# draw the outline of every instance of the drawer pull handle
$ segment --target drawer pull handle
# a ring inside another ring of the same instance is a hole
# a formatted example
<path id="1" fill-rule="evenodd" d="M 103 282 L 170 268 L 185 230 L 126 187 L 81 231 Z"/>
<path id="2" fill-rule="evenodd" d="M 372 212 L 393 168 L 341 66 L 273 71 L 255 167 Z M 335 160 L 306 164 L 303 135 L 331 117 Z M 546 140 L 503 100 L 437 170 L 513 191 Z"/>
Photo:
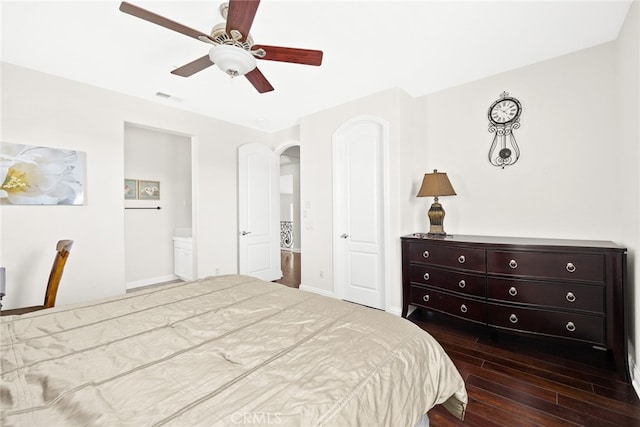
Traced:
<path id="1" fill-rule="evenodd" d="M 518 319 L 516 315 L 515 314 L 511 314 L 509 318 L 509 321 L 514 324 L 518 322 Z"/>
<path id="2" fill-rule="evenodd" d="M 423 276 L 424 280 L 427 281 L 429 280 L 430 276 L 428 272 L 426 272 Z"/>
<path id="3" fill-rule="evenodd" d="M 423 297 L 423 301 L 425 302 L 429 302 L 429 295 L 424 295 Z"/>
<path id="4" fill-rule="evenodd" d="M 509 295 L 514 296 L 516 296 L 518 293 L 517 289 L 515 287 L 511 287 L 508 291 Z"/>
<path id="5" fill-rule="evenodd" d="M 460 310 L 462 313 L 466 313 L 468 310 L 465 304 L 462 304 L 460 308 Z"/>
<path id="6" fill-rule="evenodd" d="M 458 285 L 459 285 L 460 288 L 465 288 L 466 284 L 465 280 L 463 279 L 464 280 L 460 280 Z"/>
<path id="7" fill-rule="evenodd" d="M 566 295 L 566 300 L 571 303 L 573 303 L 576 299 L 575 295 L 571 292 L 568 292 Z"/>
<path id="8" fill-rule="evenodd" d="M 425 250 L 422 254 L 423 258 L 429 258 L 430 255 L 428 250 Z"/>
<path id="9" fill-rule="evenodd" d="M 576 329 L 576 327 L 574 323 L 572 322 L 568 322 L 566 325 L 566 329 L 571 332 L 574 332 Z"/>
<path id="10" fill-rule="evenodd" d="M 460 255 L 458 258 L 458 262 L 461 264 L 465 263 L 466 259 L 464 255 Z"/>
<path id="11" fill-rule="evenodd" d="M 518 265 L 516 261 L 517 260 L 511 259 L 508 264 L 510 268 L 514 269 L 517 268 Z"/>
<path id="12" fill-rule="evenodd" d="M 576 271 L 576 268 L 574 264 L 570 262 L 566 264 L 566 270 L 570 273 L 572 273 Z"/>

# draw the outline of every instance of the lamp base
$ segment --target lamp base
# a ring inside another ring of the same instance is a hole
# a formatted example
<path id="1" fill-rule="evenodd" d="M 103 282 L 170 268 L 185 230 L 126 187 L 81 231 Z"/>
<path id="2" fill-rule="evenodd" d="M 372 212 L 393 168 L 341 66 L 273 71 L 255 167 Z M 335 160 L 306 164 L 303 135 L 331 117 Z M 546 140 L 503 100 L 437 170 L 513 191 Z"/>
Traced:
<path id="1" fill-rule="evenodd" d="M 431 206 L 427 214 L 430 222 L 430 228 L 428 234 L 429 237 L 444 237 L 447 235 L 443 228 L 443 221 L 445 216 L 445 212 L 441 204 L 437 200 L 437 196 L 434 202 Z"/>

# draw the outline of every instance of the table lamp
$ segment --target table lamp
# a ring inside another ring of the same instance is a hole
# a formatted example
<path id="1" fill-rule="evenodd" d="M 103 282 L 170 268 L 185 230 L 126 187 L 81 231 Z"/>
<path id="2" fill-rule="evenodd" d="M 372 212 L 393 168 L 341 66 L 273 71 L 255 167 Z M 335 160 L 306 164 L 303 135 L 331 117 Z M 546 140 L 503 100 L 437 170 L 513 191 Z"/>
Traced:
<path id="1" fill-rule="evenodd" d="M 446 213 L 437 199 L 441 196 L 457 195 L 456 194 L 446 174 L 438 171 L 434 169 L 433 173 L 428 173 L 424 175 L 421 187 L 416 197 L 422 197 L 429 196 L 434 197 L 434 202 L 431 206 L 427 214 L 430 222 L 430 227 L 428 236 L 433 237 L 445 237 L 446 233 L 443 228 L 443 221 Z"/>

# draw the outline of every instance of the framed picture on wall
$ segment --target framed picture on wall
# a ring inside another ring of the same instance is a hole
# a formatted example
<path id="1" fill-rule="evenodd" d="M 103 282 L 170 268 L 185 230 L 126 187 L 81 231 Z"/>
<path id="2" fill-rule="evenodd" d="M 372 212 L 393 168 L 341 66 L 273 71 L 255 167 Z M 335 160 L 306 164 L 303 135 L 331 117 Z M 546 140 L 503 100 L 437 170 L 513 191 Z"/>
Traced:
<path id="1" fill-rule="evenodd" d="M 84 198 L 86 153 L 74 150 L 0 142 L 0 205 L 84 205 Z"/>
<path id="2" fill-rule="evenodd" d="M 160 200 L 160 185 L 159 181 L 148 181 L 138 180 L 138 200 Z"/>
<path id="3" fill-rule="evenodd" d="M 137 180 L 128 179 L 124 179 L 124 199 L 137 199 Z"/>

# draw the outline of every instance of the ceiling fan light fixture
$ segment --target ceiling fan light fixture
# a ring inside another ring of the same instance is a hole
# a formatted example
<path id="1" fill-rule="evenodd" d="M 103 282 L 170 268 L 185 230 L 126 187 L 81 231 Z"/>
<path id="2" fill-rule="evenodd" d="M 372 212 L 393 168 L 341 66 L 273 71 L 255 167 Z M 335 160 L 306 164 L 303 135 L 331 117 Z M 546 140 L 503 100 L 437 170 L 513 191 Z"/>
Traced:
<path id="1" fill-rule="evenodd" d="M 209 52 L 209 59 L 227 74 L 233 77 L 244 75 L 256 68 L 257 63 L 255 57 L 247 51 L 239 47 L 228 45 L 218 45 L 211 48 Z"/>

